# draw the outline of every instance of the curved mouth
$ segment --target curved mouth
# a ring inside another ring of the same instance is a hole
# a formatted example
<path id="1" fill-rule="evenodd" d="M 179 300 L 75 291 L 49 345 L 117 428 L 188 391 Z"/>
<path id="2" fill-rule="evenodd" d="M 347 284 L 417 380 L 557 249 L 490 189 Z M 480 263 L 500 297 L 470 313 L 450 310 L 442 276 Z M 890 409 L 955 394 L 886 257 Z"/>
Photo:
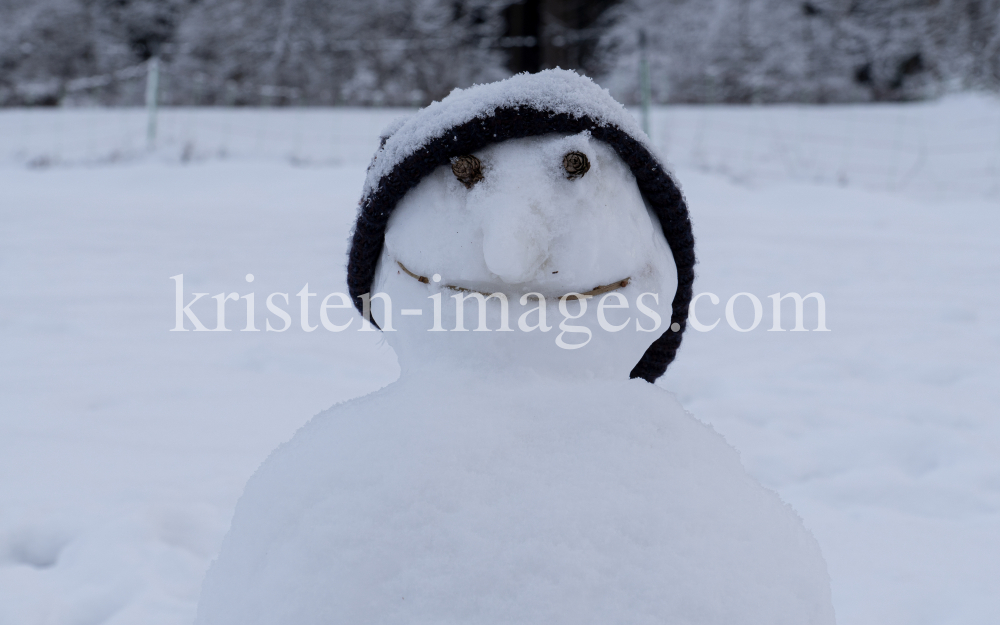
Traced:
<path id="1" fill-rule="evenodd" d="M 578 295 L 585 298 L 601 295 L 627 286 L 632 278 L 626 277 L 627 278 L 607 284 L 598 286 L 585 292 L 578 293 Z M 477 293 L 488 297 L 494 293 L 487 292 L 460 286 L 448 284 L 443 284 L 444 287 L 458 292 L 469 293 Z M 403 263 L 397 260 L 397 264 L 402 271 L 419 282 L 426 284 L 430 284 L 431 280 L 427 277 L 415 273 L 406 268 Z M 560 297 L 565 297 L 571 294 L 568 293 Z"/>

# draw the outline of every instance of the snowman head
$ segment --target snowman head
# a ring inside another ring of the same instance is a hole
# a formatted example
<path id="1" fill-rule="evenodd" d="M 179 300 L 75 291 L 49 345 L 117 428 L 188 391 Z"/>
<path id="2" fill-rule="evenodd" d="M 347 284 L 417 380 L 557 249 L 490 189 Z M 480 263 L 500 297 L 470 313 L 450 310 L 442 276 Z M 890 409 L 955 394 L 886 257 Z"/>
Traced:
<path id="1" fill-rule="evenodd" d="M 684 328 L 693 275 L 693 241 L 683 198 L 648 146 L 630 114 L 591 81 L 566 70 L 551 70 L 456 92 L 389 130 L 371 165 L 350 254 L 348 285 L 362 313 L 375 293 L 386 293 L 370 308 L 374 320 L 383 329 L 404 365 L 440 359 L 488 362 L 505 370 L 524 368 L 571 374 L 629 375 L 655 381 L 673 358 Z"/>

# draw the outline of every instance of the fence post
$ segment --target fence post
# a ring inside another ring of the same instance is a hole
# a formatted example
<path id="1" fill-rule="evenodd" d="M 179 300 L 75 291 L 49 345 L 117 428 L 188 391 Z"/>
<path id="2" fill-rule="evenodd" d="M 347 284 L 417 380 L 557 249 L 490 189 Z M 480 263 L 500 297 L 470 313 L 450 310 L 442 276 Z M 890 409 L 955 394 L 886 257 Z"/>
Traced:
<path id="1" fill-rule="evenodd" d="M 640 89 L 642 124 L 642 129 L 648 137 L 650 134 L 650 127 L 649 120 L 651 95 L 649 69 L 647 50 L 647 41 L 646 32 L 643 28 L 639 33 L 640 63 Z"/>
<path id="2" fill-rule="evenodd" d="M 151 151 L 155 148 L 157 128 L 157 112 L 159 80 L 159 60 L 158 56 L 153 56 L 147 62 L 147 79 L 145 97 L 145 102 L 148 116 L 147 123 L 147 149 Z"/>

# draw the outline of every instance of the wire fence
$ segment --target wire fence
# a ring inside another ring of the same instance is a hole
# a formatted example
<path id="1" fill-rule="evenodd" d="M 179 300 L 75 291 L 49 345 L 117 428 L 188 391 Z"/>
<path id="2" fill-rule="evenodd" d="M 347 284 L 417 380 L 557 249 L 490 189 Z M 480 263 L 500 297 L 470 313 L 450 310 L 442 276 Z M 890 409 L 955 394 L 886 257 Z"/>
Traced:
<path id="1" fill-rule="evenodd" d="M 750 106 L 666 107 L 654 108 L 651 117 L 651 135 L 658 148 L 673 166 L 690 167 L 721 174 L 740 182 L 753 183 L 781 180 L 826 184 L 945 197 L 1000 197 L 1000 101 L 992 97 L 967 95 L 929 103 L 834 106 Z"/>
<path id="2" fill-rule="evenodd" d="M 711 172 L 748 185 L 785 180 L 945 197 L 1000 197 L 1000 101 L 987 96 L 963 96 L 930 103 L 831 106 L 662 106 L 650 109 L 650 139 L 671 166 Z M 379 133 L 390 121 L 412 110 L 377 108 L 167 108 L 158 111 L 155 150 L 148 145 L 148 111 L 141 109 L 0 109 L 0 166 L 36 167 L 102 164 L 151 158 L 176 162 L 193 162 L 214 159 L 279 159 L 300 165 L 366 167 L 378 143 Z"/>

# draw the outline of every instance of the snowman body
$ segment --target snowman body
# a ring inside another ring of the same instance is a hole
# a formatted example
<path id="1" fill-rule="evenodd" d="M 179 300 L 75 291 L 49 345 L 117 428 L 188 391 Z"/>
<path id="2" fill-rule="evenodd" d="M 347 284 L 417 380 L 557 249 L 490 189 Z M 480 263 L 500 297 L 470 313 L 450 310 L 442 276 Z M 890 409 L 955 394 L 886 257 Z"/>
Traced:
<path id="1" fill-rule="evenodd" d="M 392 307 L 372 307 L 372 315 L 400 360 L 401 378 L 387 388 L 322 412 L 270 456 L 249 482 L 234 515 L 231 530 L 204 584 L 197 622 L 202 625 L 311 624 L 562 624 L 655 623 L 828 625 L 834 622 L 826 566 L 815 540 L 791 508 L 745 473 L 737 453 L 717 433 L 685 412 L 670 393 L 627 374 L 654 338 L 667 329 L 678 280 L 671 250 L 660 233 L 665 230 L 616 152 L 584 131 L 507 141 L 476 152 L 477 178 L 471 185 L 452 168 L 441 164 L 405 194 L 389 221 L 371 290 L 391 296 Z M 590 164 L 585 175 L 567 175 L 568 153 Z M 399 317 L 399 309 L 424 312 Z"/>
<path id="2" fill-rule="evenodd" d="M 710 428 L 685 413 L 671 394 L 640 380 L 567 380 L 436 367 L 406 374 L 388 388 L 320 414 L 274 454 L 247 485 L 221 556 L 206 579 L 198 621 L 207 624 L 349 623 L 602 624 L 612 623 L 799 624 L 833 622 L 825 566 L 817 545 L 792 509 L 746 474 L 735 450 Z"/>

